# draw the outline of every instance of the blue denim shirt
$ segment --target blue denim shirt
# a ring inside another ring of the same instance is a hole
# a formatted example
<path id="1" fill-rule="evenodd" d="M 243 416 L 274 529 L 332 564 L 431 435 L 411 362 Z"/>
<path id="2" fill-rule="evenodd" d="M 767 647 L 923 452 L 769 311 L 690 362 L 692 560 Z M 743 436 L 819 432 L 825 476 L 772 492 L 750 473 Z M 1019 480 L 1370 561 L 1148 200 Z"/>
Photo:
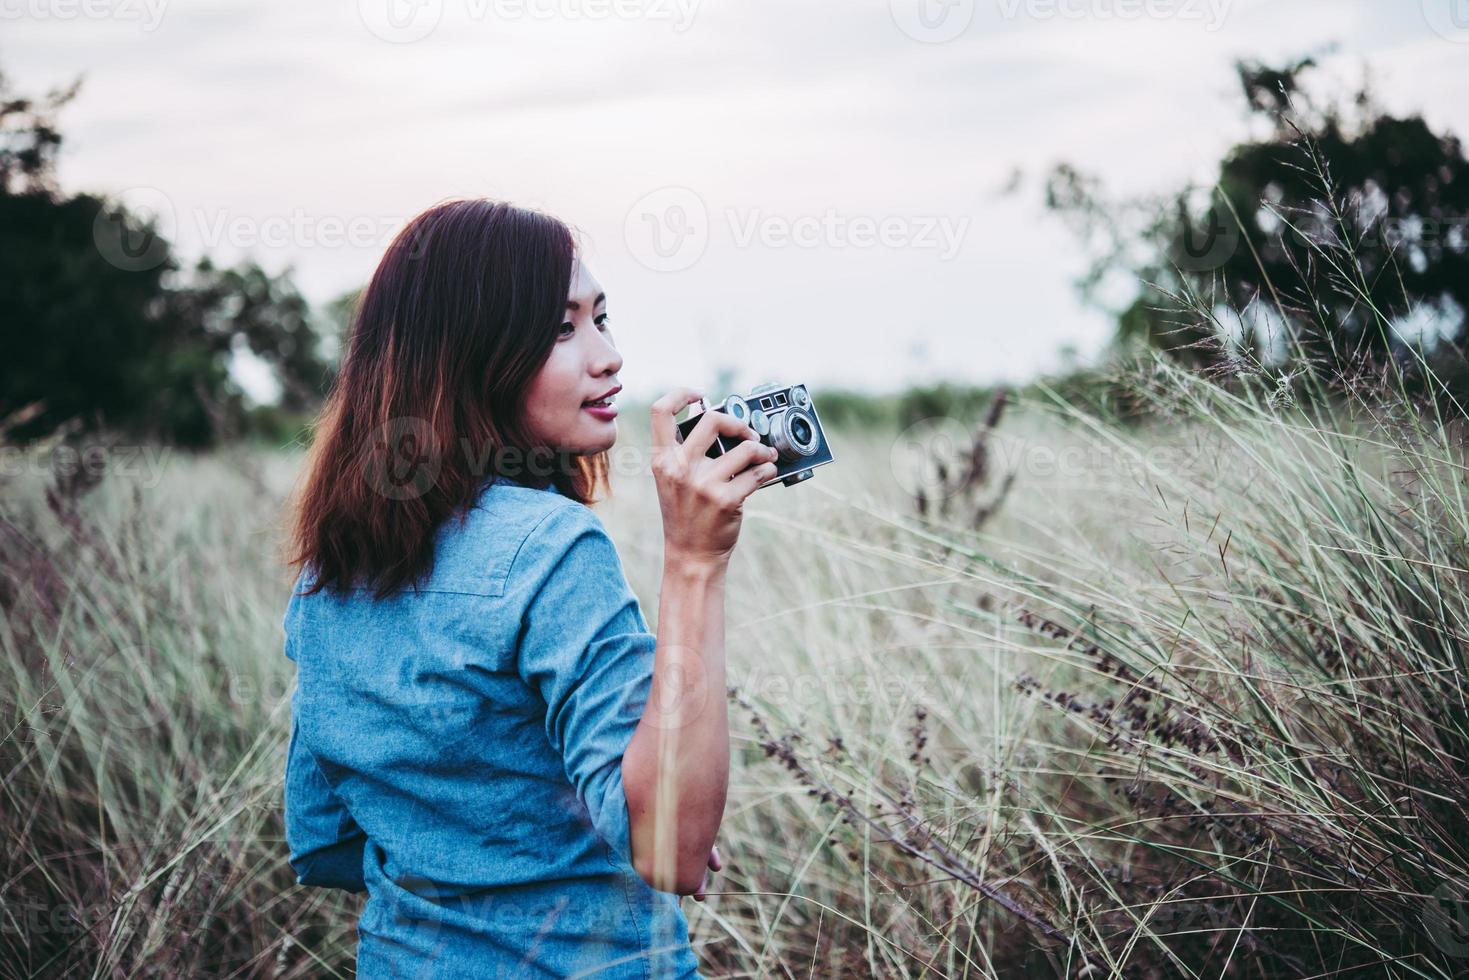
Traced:
<path id="1" fill-rule="evenodd" d="M 285 819 L 291 862 L 300 883 L 368 892 L 358 924 L 358 977 L 698 977 L 678 896 L 652 889 L 633 871 L 620 762 L 649 692 L 655 643 L 609 536 L 594 511 L 552 489 L 534 489 L 500 476 L 490 480 L 462 523 L 453 517 L 438 531 L 433 572 L 421 586 L 377 602 L 368 589 L 301 596 L 310 568 L 299 577 L 284 618 L 286 655 L 297 663 L 285 788 Z"/>

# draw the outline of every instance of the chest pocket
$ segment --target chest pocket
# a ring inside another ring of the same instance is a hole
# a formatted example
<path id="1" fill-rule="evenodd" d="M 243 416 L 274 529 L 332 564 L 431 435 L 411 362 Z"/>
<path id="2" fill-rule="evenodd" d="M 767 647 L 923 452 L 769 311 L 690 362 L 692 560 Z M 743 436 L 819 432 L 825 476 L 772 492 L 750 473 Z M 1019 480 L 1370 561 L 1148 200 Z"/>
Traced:
<path id="1" fill-rule="evenodd" d="M 501 594 L 429 590 L 421 594 L 414 612 L 417 630 L 422 636 L 422 644 L 435 650 L 439 659 L 458 668 L 498 673 L 515 671 L 515 638 L 518 632 L 519 614 Z"/>
<path id="2" fill-rule="evenodd" d="M 471 556 L 452 553 L 438 557 L 431 577 L 421 591 L 487 597 L 499 597 L 504 594 L 509 572 L 510 556 L 499 553 L 501 549 L 498 544 L 490 546 L 490 554 Z"/>

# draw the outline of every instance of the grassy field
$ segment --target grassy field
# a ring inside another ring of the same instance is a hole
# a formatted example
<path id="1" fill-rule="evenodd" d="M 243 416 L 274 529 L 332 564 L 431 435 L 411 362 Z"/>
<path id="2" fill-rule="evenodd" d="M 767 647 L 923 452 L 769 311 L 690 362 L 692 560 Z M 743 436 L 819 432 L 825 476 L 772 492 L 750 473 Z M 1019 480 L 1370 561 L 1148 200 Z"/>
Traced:
<path id="1" fill-rule="evenodd" d="M 994 418 L 941 419 L 907 431 L 833 432 L 838 460 L 805 485 L 756 493 L 729 579 L 728 652 L 736 756 L 721 846 L 726 864 L 704 905 L 684 902 L 707 976 L 1082 977 L 1455 976 L 1469 971 L 1469 936 L 1459 918 L 1469 887 L 1469 706 L 1464 699 L 1469 555 L 1462 428 L 1388 398 L 1306 410 L 1263 383 L 1222 390 L 1149 358 L 1128 375 L 1151 415 L 1140 425 L 1064 408 L 1039 390 Z M 4 873 L 0 877 L 0 977 L 349 977 L 357 900 L 297 888 L 286 864 L 279 805 L 291 675 L 279 628 L 289 582 L 277 558 L 283 504 L 301 457 L 240 448 L 199 458 L 169 453 L 156 477 L 119 455 L 91 490 L 14 463 L 0 505 Z M 656 614 L 661 535 L 650 475 L 615 465 L 615 495 L 600 507 L 650 619 Z M 943 481 L 915 447 L 948 444 L 956 449 Z M 626 458 L 647 434 L 644 412 L 624 411 Z"/>

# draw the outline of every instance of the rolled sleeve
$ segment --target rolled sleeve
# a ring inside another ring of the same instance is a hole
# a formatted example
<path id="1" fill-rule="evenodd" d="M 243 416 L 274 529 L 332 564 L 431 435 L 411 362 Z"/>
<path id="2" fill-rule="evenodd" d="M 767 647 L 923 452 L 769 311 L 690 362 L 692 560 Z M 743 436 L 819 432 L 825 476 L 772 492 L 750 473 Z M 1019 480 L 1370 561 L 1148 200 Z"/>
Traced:
<path id="1" fill-rule="evenodd" d="M 554 510 L 531 531 L 516 557 L 517 577 L 529 591 L 516 652 L 519 675 L 545 701 L 545 734 L 563 759 L 566 776 L 588 812 L 596 832 L 625 863 L 632 865 L 629 822 L 621 769 L 622 757 L 642 715 L 651 682 L 656 638 L 648 629 L 614 546 L 599 518 L 584 505 L 575 504 Z"/>
<path id="2" fill-rule="evenodd" d="M 329 785 L 316 760 L 306 748 L 301 736 L 300 725 L 294 711 L 288 748 L 284 793 L 285 823 L 290 862 L 299 884 L 358 892 L 364 891 L 363 861 L 366 836 Z"/>

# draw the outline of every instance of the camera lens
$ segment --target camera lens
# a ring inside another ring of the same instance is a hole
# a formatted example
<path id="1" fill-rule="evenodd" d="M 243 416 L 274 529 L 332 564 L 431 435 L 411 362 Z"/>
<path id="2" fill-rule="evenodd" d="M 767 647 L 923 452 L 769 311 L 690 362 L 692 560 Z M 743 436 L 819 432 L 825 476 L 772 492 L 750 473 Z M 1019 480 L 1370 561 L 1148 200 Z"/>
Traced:
<path id="1" fill-rule="evenodd" d="M 815 423 L 808 414 L 799 409 L 793 408 L 771 417 L 770 443 L 776 447 L 783 459 L 788 460 L 815 455 L 817 444 Z"/>

